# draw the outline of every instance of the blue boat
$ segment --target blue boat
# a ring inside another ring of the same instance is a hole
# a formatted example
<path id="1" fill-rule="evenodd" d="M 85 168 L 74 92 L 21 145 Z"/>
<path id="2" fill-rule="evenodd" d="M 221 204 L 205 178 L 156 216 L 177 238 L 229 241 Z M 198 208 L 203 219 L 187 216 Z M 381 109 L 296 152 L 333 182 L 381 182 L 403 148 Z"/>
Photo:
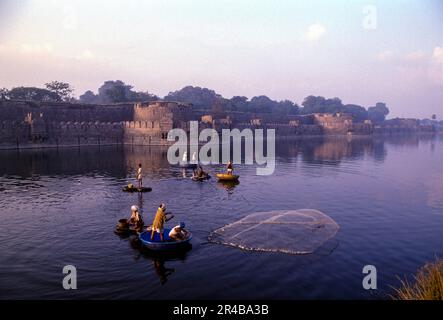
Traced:
<path id="1" fill-rule="evenodd" d="M 164 241 L 161 241 L 159 233 L 156 232 L 152 241 L 151 238 L 151 231 L 145 231 L 139 234 L 139 238 L 143 245 L 147 248 L 151 250 L 158 251 L 171 251 L 180 249 L 185 248 L 190 245 L 190 241 L 192 238 L 191 232 L 186 239 L 179 241 L 174 241 L 169 238 L 169 232 L 172 230 L 169 228 L 164 228 Z"/>

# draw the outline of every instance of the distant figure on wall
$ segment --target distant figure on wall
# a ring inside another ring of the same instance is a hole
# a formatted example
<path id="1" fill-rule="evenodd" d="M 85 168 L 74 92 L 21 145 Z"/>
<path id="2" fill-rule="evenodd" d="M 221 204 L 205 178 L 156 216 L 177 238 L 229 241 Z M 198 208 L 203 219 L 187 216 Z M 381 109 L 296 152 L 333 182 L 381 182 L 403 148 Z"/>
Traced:
<path id="1" fill-rule="evenodd" d="M 136 178 L 138 182 L 138 187 L 141 188 L 142 188 L 143 185 L 142 180 L 142 165 L 143 164 L 139 163 L 137 172 L 136 177 Z"/>

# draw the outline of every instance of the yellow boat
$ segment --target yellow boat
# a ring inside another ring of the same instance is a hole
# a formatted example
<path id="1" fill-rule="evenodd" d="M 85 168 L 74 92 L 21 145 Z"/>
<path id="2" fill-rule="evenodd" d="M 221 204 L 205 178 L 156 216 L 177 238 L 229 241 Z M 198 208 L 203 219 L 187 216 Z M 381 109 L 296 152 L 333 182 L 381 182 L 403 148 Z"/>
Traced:
<path id="1" fill-rule="evenodd" d="M 216 175 L 219 181 L 237 181 L 239 179 L 239 175 L 228 174 L 222 173 L 221 173 L 216 174 Z"/>

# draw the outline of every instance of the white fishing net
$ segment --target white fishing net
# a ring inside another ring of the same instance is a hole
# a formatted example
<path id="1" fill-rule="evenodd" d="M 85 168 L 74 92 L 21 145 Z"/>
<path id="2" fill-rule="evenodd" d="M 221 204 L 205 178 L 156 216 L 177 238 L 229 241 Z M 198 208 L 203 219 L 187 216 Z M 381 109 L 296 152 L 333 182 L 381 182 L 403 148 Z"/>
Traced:
<path id="1" fill-rule="evenodd" d="M 293 254 L 306 254 L 313 253 L 328 240 L 335 236 L 340 226 L 332 219 L 318 210 L 308 209 L 301 209 L 299 210 L 287 210 L 253 213 L 235 222 L 215 230 L 209 235 L 209 241 L 216 243 L 228 245 L 247 250 L 277 252 Z"/>

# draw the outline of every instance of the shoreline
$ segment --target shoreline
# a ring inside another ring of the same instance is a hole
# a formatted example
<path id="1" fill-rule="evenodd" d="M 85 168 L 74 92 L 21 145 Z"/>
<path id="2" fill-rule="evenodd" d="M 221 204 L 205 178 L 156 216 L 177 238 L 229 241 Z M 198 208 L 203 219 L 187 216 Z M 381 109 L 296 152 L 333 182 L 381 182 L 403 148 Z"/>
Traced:
<path id="1" fill-rule="evenodd" d="M 0 145 L 0 151 L 48 149 L 71 148 L 94 147 L 124 146 L 141 147 L 169 147 L 176 142 L 172 142 L 143 144 L 120 141 L 122 142 L 94 143 L 90 143 L 80 144 L 76 143 L 72 144 L 38 143 L 14 144 L 4 144 Z M 350 135 L 346 134 L 322 135 L 300 135 L 280 136 L 276 136 L 276 141 L 288 140 L 301 141 L 299 140 L 322 139 L 344 139 L 349 140 L 370 139 L 377 138 L 396 137 L 419 136 L 443 136 L 443 131 L 439 131 L 435 132 L 421 132 L 399 133 L 376 133 L 369 135 Z M 203 146 L 206 142 L 202 142 L 198 144 Z"/>

